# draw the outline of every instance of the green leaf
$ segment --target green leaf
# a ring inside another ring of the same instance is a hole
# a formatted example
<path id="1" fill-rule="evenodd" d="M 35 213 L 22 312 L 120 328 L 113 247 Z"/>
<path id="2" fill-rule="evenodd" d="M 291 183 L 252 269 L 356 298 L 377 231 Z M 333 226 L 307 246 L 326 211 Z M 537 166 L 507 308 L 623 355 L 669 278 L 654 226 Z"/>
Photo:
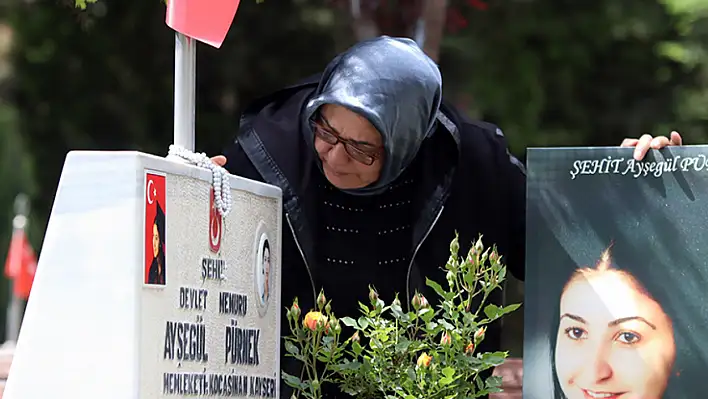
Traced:
<path id="1" fill-rule="evenodd" d="M 505 352 L 498 351 L 496 352 L 486 353 L 480 354 L 479 359 L 488 367 L 486 368 L 494 367 L 498 366 L 504 363 L 509 353 Z"/>
<path id="2" fill-rule="evenodd" d="M 486 379 L 485 384 L 485 385 L 487 389 L 494 388 L 501 388 L 503 381 L 501 376 L 491 376 Z"/>
<path id="3" fill-rule="evenodd" d="M 512 304 L 501 308 L 493 304 L 489 304 L 484 308 L 484 312 L 487 317 L 492 321 L 497 319 L 516 310 L 520 307 L 520 304 Z"/>
<path id="4" fill-rule="evenodd" d="M 287 352 L 293 355 L 299 355 L 300 353 L 300 351 L 298 347 L 288 340 L 285 340 L 285 348 Z"/>
<path id="5" fill-rule="evenodd" d="M 451 384 L 454 380 L 453 378 L 449 377 L 444 377 L 439 379 L 439 384 L 444 386 L 447 385 Z"/>
<path id="6" fill-rule="evenodd" d="M 489 304 L 484 308 L 484 312 L 487 317 L 491 320 L 493 320 L 497 318 L 501 310 L 497 305 L 493 304 Z"/>
<path id="7" fill-rule="evenodd" d="M 337 366 L 338 369 L 344 371 L 355 371 L 361 368 L 362 364 L 356 361 L 346 361 L 341 364 Z"/>
<path id="8" fill-rule="evenodd" d="M 445 367 L 442 371 L 442 373 L 445 377 L 452 378 L 455 374 L 455 369 L 452 369 L 454 368 L 447 366 L 449 367 Z"/>
<path id="9" fill-rule="evenodd" d="M 440 296 L 444 298 L 446 298 L 448 294 L 441 286 L 441 285 L 434 281 L 428 278 L 426 278 L 426 284 L 430 287 Z"/>
<path id="10" fill-rule="evenodd" d="M 411 341 L 405 338 L 400 338 L 398 343 L 395 345 L 395 349 L 396 353 L 403 353 L 407 351 L 411 344 Z"/>
<path id="11" fill-rule="evenodd" d="M 343 324 L 349 327 L 356 328 L 358 327 L 356 320 L 350 317 L 346 317 L 339 319 Z"/>
<path id="12" fill-rule="evenodd" d="M 435 313 L 431 308 L 426 308 L 424 309 L 419 310 L 419 315 L 422 320 L 426 323 L 430 322 L 435 315 Z"/>
<path id="13" fill-rule="evenodd" d="M 439 319 L 438 321 L 440 325 L 442 325 L 446 330 L 450 331 L 455 329 L 455 327 L 446 320 L 444 319 Z"/>
<path id="14" fill-rule="evenodd" d="M 303 390 L 307 388 L 308 388 L 308 384 L 303 382 L 297 377 L 289 374 L 284 371 L 280 371 L 283 379 L 287 385 L 293 388 Z"/>
<path id="15" fill-rule="evenodd" d="M 358 320 L 358 323 L 361 328 L 362 329 L 366 329 L 369 325 L 369 321 L 368 319 L 364 317 L 360 317 Z"/>
<path id="16" fill-rule="evenodd" d="M 520 303 L 518 304 L 512 304 L 508 305 L 503 308 L 502 315 L 505 315 L 513 312 L 517 310 L 521 305 Z"/>
<path id="17" fill-rule="evenodd" d="M 358 356 L 360 356 L 363 350 L 363 349 L 359 342 L 353 342 L 352 345 L 352 349 L 354 353 Z"/>
<path id="18" fill-rule="evenodd" d="M 75 5 L 76 7 L 82 9 L 80 10 L 84 10 L 87 8 L 87 4 L 90 3 L 94 3 L 98 0 L 75 0 Z"/>

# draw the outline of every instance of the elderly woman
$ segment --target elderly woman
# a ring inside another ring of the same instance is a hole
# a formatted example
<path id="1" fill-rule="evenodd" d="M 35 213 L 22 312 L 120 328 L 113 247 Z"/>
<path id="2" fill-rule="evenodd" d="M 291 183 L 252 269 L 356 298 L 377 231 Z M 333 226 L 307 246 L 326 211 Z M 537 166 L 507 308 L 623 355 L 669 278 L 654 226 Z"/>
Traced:
<path id="1" fill-rule="evenodd" d="M 509 153 L 503 132 L 492 124 L 470 120 L 442 99 L 442 81 L 438 66 L 409 39 L 381 37 L 357 44 L 333 60 L 321 75 L 274 93 L 253 103 L 244 113 L 237 138 L 215 162 L 224 165 L 230 173 L 275 185 L 282 189 L 286 228 L 282 250 L 283 279 L 282 296 L 286 301 L 298 296 L 302 309 L 313 307 L 317 291 L 324 289 L 338 315 L 358 315 L 358 301 L 366 301 L 369 283 L 375 286 L 381 298 L 389 302 L 400 292 L 402 302 L 418 290 L 426 294 L 425 277 L 445 282 L 439 268 L 447 262 L 449 244 L 457 230 L 462 244 L 468 245 L 481 233 L 487 245 L 496 244 L 514 277 L 524 279 L 525 203 L 525 171 L 523 165 Z M 669 138 L 643 137 L 641 142 L 628 140 L 622 145 L 637 146 L 638 157 L 652 145 L 658 148 L 669 144 Z M 487 333 L 481 351 L 498 350 L 500 342 L 499 329 L 491 328 Z M 289 370 L 291 358 L 281 358 L 284 369 Z M 291 397 L 283 383 L 281 397 Z M 346 397 L 339 393 L 330 393 L 328 397 Z M 282 321 L 284 334 L 289 323 Z"/>

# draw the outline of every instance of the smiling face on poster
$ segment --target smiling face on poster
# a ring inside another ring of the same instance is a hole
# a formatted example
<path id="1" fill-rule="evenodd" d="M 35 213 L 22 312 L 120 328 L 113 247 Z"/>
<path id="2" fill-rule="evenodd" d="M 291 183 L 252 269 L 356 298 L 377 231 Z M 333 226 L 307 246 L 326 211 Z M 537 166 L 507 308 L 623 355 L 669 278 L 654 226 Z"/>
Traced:
<path id="1" fill-rule="evenodd" d="M 554 357 L 556 376 L 563 394 L 569 399 L 584 399 L 588 397 L 598 397 L 619 398 L 623 396 L 642 398 L 661 398 L 666 389 L 676 357 L 673 323 L 662 307 L 630 272 L 614 268 L 611 263 L 611 255 L 608 248 L 594 267 L 579 268 L 573 274 L 563 288 L 559 303 L 559 318 Z M 603 307 L 587 299 L 595 297 L 603 298 Z"/>
<path id="2" fill-rule="evenodd" d="M 708 235 L 702 233 L 708 223 L 708 145 L 651 151 L 641 163 L 633 159 L 631 149 L 615 148 L 529 149 L 528 159 L 527 242 L 525 293 L 524 366 L 524 399 L 679 399 L 704 397 L 708 387 L 705 371 L 708 367 L 708 309 L 705 305 L 708 264 L 704 251 L 708 244 Z"/>

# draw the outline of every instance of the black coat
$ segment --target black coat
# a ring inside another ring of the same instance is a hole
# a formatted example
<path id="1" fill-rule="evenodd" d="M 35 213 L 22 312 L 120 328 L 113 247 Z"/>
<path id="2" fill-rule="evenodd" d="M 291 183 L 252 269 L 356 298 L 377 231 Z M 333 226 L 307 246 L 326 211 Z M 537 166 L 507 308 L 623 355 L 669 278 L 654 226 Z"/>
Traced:
<path id="1" fill-rule="evenodd" d="M 431 298 L 436 296 L 424 287 L 414 286 L 410 281 L 420 281 L 422 275 L 445 284 L 445 275 L 439 270 L 449 258 L 449 245 L 457 230 L 460 236 L 461 253 L 466 253 L 471 243 L 482 233 L 485 246 L 496 244 L 512 274 L 519 279 L 524 279 L 525 222 L 525 170 L 522 164 L 508 152 L 506 141 L 500 129 L 489 123 L 471 121 L 444 102 L 438 117 L 439 130 L 422 144 L 418 157 L 424 157 L 424 175 L 420 177 L 423 184 L 414 203 L 420 211 L 418 220 L 413 223 L 411 242 L 415 251 L 408 273 L 408 297 L 417 289 Z M 288 306 L 294 297 L 298 297 L 303 313 L 312 308 L 320 287 L 316 287 L 315 243 L 313 239 L 315 218 L 315 201 L 310 200 L 308 180 L 314 160 L 314 151 L 307 146 L 300 131 L 299 113 L 320 80 L 315 76 L 301 83 L 279 91 L 256 101 L 244 112 L 236 139 L 223 153 L 227 158 L 226 168 L 230 173 L 277 186 L 283 190 L 284 226 L 282 241 L 282 306 Z M 489 326 L 481 351 L 499 350 L 500 332 L 498 326 Z M 291 359 L 281 356 L 281 364 L 284 370 L 292 370 Z M 291 394 L 285 383 L 281 383 L 281 398 L 289 398 Z M 283 310 L 281 329 L 284 335 L 290 334 Z M 499 304 L 501 296 L 497 290 L 497 297 L 490 299 Z"/>

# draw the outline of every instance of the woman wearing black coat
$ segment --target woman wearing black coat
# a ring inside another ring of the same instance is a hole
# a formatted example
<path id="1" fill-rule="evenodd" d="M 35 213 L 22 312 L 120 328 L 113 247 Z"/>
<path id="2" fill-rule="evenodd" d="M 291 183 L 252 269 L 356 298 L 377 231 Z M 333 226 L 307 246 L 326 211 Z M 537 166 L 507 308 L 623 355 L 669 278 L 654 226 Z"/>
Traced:
<path id="1" fill-rule="evenodd" d="M 369 284 L 374 285 L 383 301 L 390 302 L 398 292 L 403 303 L 417 290 L 434 299 L 425 286 L 425 277 L 444 283 L 446 277 L 438 270 L 447 262 L 450 242 L 458 231 L 463 252 L 482 233 L 486 245 L 497 245 L 512 275 L 524 279 L 525 204 L 525 169 L 509 152 L 502 130 L 492 124 L 469 120 L 442 99 L 442 79 L 437 65 L 410 39 L 381 37 L 357 44 L 334 59 L 322 74 L 255 101 L 244 113 L 236 140 L 214 162 L 224 165 L 230 173 L 281 187 L 283 194 L 285 228 L 282 249 L 282 297 L 285 304 L 297 296 L 304 311 L 313 307 L 317 293 L 323 288 L 338 316 L 359 315 L 358 301 L 366 302 Z M 479 351 L 499 350 L 500 332 L 497 325 L 491 326 Z M 284 370 L 293 370 L 292 359 L 280 355 Z M 291 391 L 281 383 L 281 398 L 290 398 Z M 332 389 L 327 398 L 346 397 Z M 288 334 L 284 311 L 281 333 Z M 644 137 L 639 150 L 649 146 Z M 632 146 L 638 143 L 629 141 L 622 144 Z"/>

